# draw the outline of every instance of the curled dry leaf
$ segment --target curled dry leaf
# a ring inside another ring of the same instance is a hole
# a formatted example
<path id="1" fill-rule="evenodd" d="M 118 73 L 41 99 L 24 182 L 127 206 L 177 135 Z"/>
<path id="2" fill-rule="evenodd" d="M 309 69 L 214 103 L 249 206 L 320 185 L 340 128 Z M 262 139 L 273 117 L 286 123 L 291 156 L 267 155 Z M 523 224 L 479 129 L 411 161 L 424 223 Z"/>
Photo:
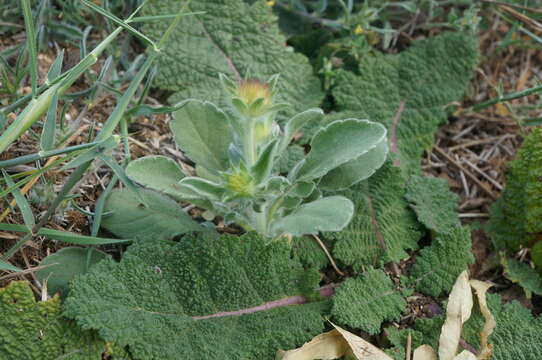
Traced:
<path id="1" fill-rule="evenodd" d="M 311 360 L 315 359 L 328 360 L 337 359 L 349 354 L 354 356 L 356 360 L 394 360 L 381 350 L 358 336 L 347 331 L 332 323 L 335 329 L 329 332 L 321 334 L 315 337 L 309 342 L 297 349 L 286 351 L 279 350 L 277 354 L 277 360 Z"/>
<path id="2" fill-rule="evenodd" d="M 454 360 L 457 352 L 463 324 L 470 318 L 473 303 L 472 294 L 469 282 L 467 271 L 463 271 L 459 276 L 451 291 L 446 311 L 446 319 L 441 332 L 438 351 L 440 360 Z"/>
<path id="3" fill-rule="evenodd" d="M 488 338 L 492 333 L 496 326 L 496 322 L 494 317 L 491 313 L 487 305 L 486 298 L 486 292 L 492 285 L 488 283 L 476 280 L 471 280 L 470 283 L 471 287 L 474 289 L 477 296 L 481 312 L 484 317 L 485 321 L 484 327 L 480 335 L 480 339 L 481 349 L 477 360 L 487 360 L 491 358 L 492 351 L 493 349 L 492 345 L 488 343 Z"/>

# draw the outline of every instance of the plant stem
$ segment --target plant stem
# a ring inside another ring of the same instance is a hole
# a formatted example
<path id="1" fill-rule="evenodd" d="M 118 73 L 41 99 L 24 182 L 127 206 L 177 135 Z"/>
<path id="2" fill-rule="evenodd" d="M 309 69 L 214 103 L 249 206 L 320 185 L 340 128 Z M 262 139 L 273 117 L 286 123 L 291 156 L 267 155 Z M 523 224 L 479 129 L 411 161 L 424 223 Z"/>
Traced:
<path id="1" fill-rule="evenodd" d="M 35 161 L 54 156 L 69 153 L 80 150 L 83 150 L 99 144 L 99 142 L 92 142 L 90 143 L 77 145 L 60 149 L 53 150 L 47 151 L 43 151 L 36 153 L 18 157 L 16 158 L 3 161 L 0 161 L 0 169 L 22 164 L 24 164 Z"/>

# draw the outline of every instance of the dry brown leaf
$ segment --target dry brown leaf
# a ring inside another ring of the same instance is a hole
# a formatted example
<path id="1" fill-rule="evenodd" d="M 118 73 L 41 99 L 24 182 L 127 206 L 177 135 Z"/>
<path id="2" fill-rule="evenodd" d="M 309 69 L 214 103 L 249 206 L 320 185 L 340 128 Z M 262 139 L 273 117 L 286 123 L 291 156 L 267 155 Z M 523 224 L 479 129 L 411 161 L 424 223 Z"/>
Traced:
<path id="1" fill-rule="evenodd" d="M 439 341 L 439 360 L 454 360 L 458 347 L 461 334 L 462 326 L 470 317 L 473 304 L 473 299 L 468 277 L 468 272 L 464 271 L 459 276 L 450 293 L 446 311 L 446 319 L 442 329 Z"/>
<path id="2" fill-rule="evenodd" d="M 484 327 L 480 335 L 481 350 L 478 356 L 478 360 L 487 360 L 491 358 L 492 350 L 493 349 L 492 345 L 488 343 L 488 338 L 492 333 L 496 326 L 496 322 L 494 317 L 491 313 L 487 305 L 486 296 L 486 292 L 492 285 L 488 283 L 476 280 L 471 280 L 470 283 L 471 287 L 474 289 L 477 296 L 481 312 L 485 319 Z"/>
<path id="3" fill-rule="evenodd" d="M 315 337 L 309 342 L 297 349 L 286 351 L 278 350 L 276 360 L 313 360 L 315 359 L 326 360 L 338 359 L 350 353 L 358 360 L 394 360 L 378 348 L 359 337 L 333 324 L 335 330 L 321 334 Z"/>
<path id="4" fill-rule="evenodd" d="M 378 348 L 360 337 L 349 332 L 332 323 L 335 329 L 339 331 L 348 344 L 354 356 L 357 360 L 393 360 L 390 356 Z"/>
<path id="5" fill-rule="evenodd" d="M 431 346 L 427 345 L 421 345 L 414 351 L 413 356 L 413 360 L 437 360 L 437 356 L 434 350 Z"/>
<path id="6" fill-rule="evenodd" d="M 277 360 L 311 360 L 315 359 L 328 360 L 336 359 L 342 357 L 347 352 L 349 348 L 347 343 L 344 339 L 340 332 L 336 330 L 333 330 L 328 332 L 318 335 L 309 342 L 305 343 L 302 347 L 292 350 L 287 351 L 279 350 L 277 354 Z"/>

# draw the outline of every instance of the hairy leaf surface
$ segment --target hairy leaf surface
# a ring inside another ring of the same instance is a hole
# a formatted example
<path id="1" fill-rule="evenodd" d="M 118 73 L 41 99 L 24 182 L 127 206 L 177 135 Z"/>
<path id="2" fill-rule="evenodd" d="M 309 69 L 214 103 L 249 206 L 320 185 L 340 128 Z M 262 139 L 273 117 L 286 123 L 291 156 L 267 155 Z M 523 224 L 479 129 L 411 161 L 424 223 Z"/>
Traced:
<path id="1" fill-rule="evenodd" d="M 471 232 L 468 227 L 458 227 L 448 234 L 442 234 L 435 238 L 431 245 L 421 250 L 411 270 L 411 280 L 415 283 L 418 290 L 428 295 L 437 297 L 451 289 L 459 274 L 466 269 L 468 265 L 474 263 L 474 258 L 472 254 Z"/>
<path id="2" fill-rule="evenodd" d="M 0 359 L 5 360 L 54 360 L 58 359 L 79 360 L 102 360 L 102 355 L 107 345 L 93 333 L 79 329 L 73 321 L 69 321 L 61 316 L 61 306 L 59 297 L 55 297 L 47 301 L 36 301 L 33 293 L 28 283 L 23 281 L 13 281 L 6 287 L 0 289 Z"/>
<path id="3" fill-rule="evenodd" d="M 164 241 L 140 242 L 131 246 L 119 263 L 109 260 L 96 264 L 90 272 L 76 280 L 66 303 L 66 313 L 85 328 L 97 329 L 104 339 L 127 345 L 136 359 L 146 360 L 161 359 L 272 359 L 277 349 L 295 347 L 323 330 L 323 322 L 320 314 L 322 303 L 280 307 L 238 316 L 227 316 L 221 312 L 237 312 L 287 298 L 293 304 L 300 303 L 302 289 L 316 289 L 319 279 L 312 276 L 307 281 L 307 275 L 298 261 L 291 258 L 289 246 L 283 242 L 275 242 L 266 246 L 264 239 L 252 233 L 241 237 L 229 236 L 216 237 L 204 236 L 198 238 L 184 237 L 180 243 Z M 205 317 L 213 314 L 217 317 Z"/>
<path id="4" fill-rule="evenodd" d="M 374 176 L 350 189 L 345 196 L 353 199 L 356 206 L 356 213 L 350 225 L 342 233 L 329 235 L 337 240 L 334 251 L 335 256 L 346 264 L 353 265 L 355 270 L 364 265 L 376 265 L 392 261 L 396 262 L 408 256 L 405 250 L 416 249 L 420 236 L 419 227 L 404 196 L 409 175 L 420 175 L 420 158 L 423 151 L 432 145 L 434 132 L 446 119 L 445 106 L 461 97 L 478 59 L 477 43 L 473 36 L 465 33 L 447 33 L 429 39 L 415 42 L 411 48 L 397 55 L 384 55 L 366 56 L 360 61 L 358 73 L 341 71 L 336 80 L 337 85 L 332 92 L 340 111 L 381 123 L 387 128 L 392 164 L 388 161 Z"/>
<path id="5" fill-rule="evenodd" d="M 414 214 L 403 198 L 405 192 L 402 176 L 399 169 L 391 165 L 391 161 L 387 161 L 381 169 L 369 180 L 357 184 L 342 194 L 353 201 L 355 205 L 354 217 L 348 226 L 341 232 L 327 235 L 329 239 L 335 239 L 334 255 L 344 263 L 353 266 L 356 272 L 364 265 L 371 265 L 378 266 L 392 261 L 397 262 L 409 256 L 405 249 L 417 249 L 417 243 L 421 235 L 419 227 Z"/>
<path id="6" fill-rule="evenodd" d="M 380 332 L 380 327 L 383 321 L 388 320 L 397 320 L 406 306 L 406 302 L 402 295 L 395 289 L 393 283 L 386 273 L 381 270 L 369 268 L 370 269 L 357 278 L 349 278 L 340 286 L 333 298 L 333 304 L 332 313 L 334 317 L 338 322 L 355 328 L 359 328 L 371 334 L 376 334 Z"/>
<path id="7" fill-rule="evenodd" d="M 450 232 L 461 224 L 457 212 L 459 198 L 456 194 L 450 191 L 446 180 L 430 177 L 412 176 L 409 180 L 407 188 L 406 199 L 412 203 L 412 206 L 417 215 L 419 221 L 429 229 L 441 234 Z"/>
<path id="8" fill-rule="evenodd" d="M 157 86 L 176 92 L 170 99 L 172 103 L 189 98 L 205 99 L 220 105 L 224 104 L 223 93 L 218 74 L 223 73 L 238 80 L 248 75 L 264 79 L 269 76 L 280 73 L 281 79 L 279 86 L 281 100 L 293 105 L 290 115 L 319 105 L 323 97 L 320 82 L 313 74 L 313 70 L 305 56 L 294 52 L 285 45 L 286 39 L 279 31 L 276 18 L 272 13 L 272 9 L 261 0 L 250 5 L 241 0 L 194 0 L 190 3 L 188 11 L 203 11 L 203 14 L 184 17 L 174 31 L 163 51 L 163 55 L 159 58 L 160 70 L 155 81 Z M 160 15 L 177 13 L 184 2 L 172 0 L 151 2 L 145 7 L 146 15 Z M 151 37 L 160 38 L 169 23 L 160 21 L 146 25 L 145 30 Z"/>

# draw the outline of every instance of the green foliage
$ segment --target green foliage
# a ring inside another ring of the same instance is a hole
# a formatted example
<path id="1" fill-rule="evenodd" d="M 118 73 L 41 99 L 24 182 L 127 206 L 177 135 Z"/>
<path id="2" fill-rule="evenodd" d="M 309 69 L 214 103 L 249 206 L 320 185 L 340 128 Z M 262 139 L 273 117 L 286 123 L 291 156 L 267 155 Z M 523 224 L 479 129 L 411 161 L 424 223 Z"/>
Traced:
<path id="1" fill-rule="evenodd" d="M 429 229 L 441 234 L 450 232 L 460 225 L 457 209 L 459 198 L 456 194 L 450 191 L 446 180 L 430 177 L 412 176 L 409 180 L 407 188 L 406 199 L 413 204 L 412 206 L 417 215 L 419 221 Z"/>
<path id="2" fill-rule="evenodd" d="M 223 105 L 228 101 L 221 90 L 218 74 L 223 73 L 240 80 L 242 76 L 249 73 L 258 78 L 263 78 L 280 73 L 282 80 L 280 86 L 281 100 L 293 104 L 293 108 L 287 115 L 319 105 L 323 97 L 318 78 L 313 75 L 313 71 L 306 57 L 292 51 L 284 45 L 286 39 L 279 31 L 276 18 L 270 8 L 262 0 L 250 5 L 241 0 L 192 0 L 187 11 L 203 11 L 203 14 L 183 18 L 174 31 L 159 60 L 160 70 L 155 81 L 156 86 L 176 92 L 169 100 L 173 103 L 189 98 L 206 100 Z M 144 9 L 146 15 L 175 14 L 183 3 L 175 0 L 150 2 Z M 152 37 L 157 37 L 164 32 L 167 25 L 163 22 L 154 22 L 145 26 L 144 31 Z"/>
<path id="3" fill-rule="evenodd" d="M 542 129 L 535 129 L 526 137 L 522 146 L 516 155 L 516 159 L 511 162 L 505 188 L 500 199 L 492 206 L 490 223 L 488 229 L 495 245 L 499 249 L 508 249 L 512 251 L 517 251 L 523 247 L 535 247 L 537 243 L 542 242 L 542 184 L 540 180 L 542 176 Z M 539 257 L 535 255 L 532 259 L 542 271 L 542 253 Z M 533 250 L 533 254 L 539 254 Z"/>
<path id="4" fill-rule="evenodd" d="M 507 258 L 503 257 L 501 262 L 504 268 L 504 274 L 509 280 L 522 286 L 526 294 L 527 299 L 532 297 L 532 293 L 542 296 L 542 278 L 538 272 L 527 264 L 523 263 L 511 258 Z"/>
<path id="5" fill-rule="evenodd" d="M 333 94 L 341 110 L 360 111 L 373 121 L 378 121 L 387 127 L 390 135 L 391 151 L 397 155 L 396 163 L 406 173 L 418 173 L 420 168 L 419 160 L 423 151 L 433 144 L 433 135 L 439 125 L 446 121 L 445 106 L 461 97 L 478 61 L 478 46 L 474 37 L 466 33 L 445 33 L 439 36 L 415 42 L 409 49 L 396 55 L 378 55 L 364 57 L 359 63 L 359 74 L 343 70 L 339 75 Z"/>
<path id="6" fill-rule="evenodd" d="M 337 240 L 334 251 L 335 256 L 346 264 L 351 265 L 357 270 L 364 265 L 378 265 L 392 261 L 397 262 L 409 256 L 405 250 L 417 248 L 417 243 L 421 235 L 418 224 L 405 197 L 405 189 L 410 175 L 420 175 L 420 157 L 423 151 L 432 145 L 434 133 L 439 125 L 446 121 L 445 106 L 461 97 L 478 59 L 477 43 L 472 35 L 464 33 L 446 33 L 437 37 L 415 42 L 411 48 L 397 55 L 366 55 L 359 63 L 358 72 L 340 71 L 333 91 L 333 95 L 340 110 L 355 113 L 360 119 L 365 117 L 383 124 L 388 130 L 392 160 L 368 180 L 354 187 L 345 195 L 354 200 L 356 214 L 348 227 L 340 233 L 328 236 Z M 449 223 L 453 222 L 447 217 Z"/>
<path id="7" fill-rule="evenodd" d="M 285 123 L 282 134 L 275 118 L 284 105 L 275 102 L 279 90 L 277 76 L 271 77 L 266 83 L 252 79 L 237 83 L 221 74 L 221 83 L 230 96 L 230 111 L 222 111 L 211 103 L 190 99 L 181 104 L 170 125 L 178 145 L 196 164 L 196 176 L 184 177 L 176 165 L 156 157 L 140 159 L 127 167 L 127 175 L 142 185 L 168 193 L 179 199 L 190 201 L 214 214 L 223 216 L 226 223 L 236 223 L 249 231 L 254 230 L 267 237 L 274 238 L 287 234 L 298 236 L 326 231 L 341 231 L 353 216 L 353 206 L 350 200 L 339 195 L 321 198 L 321 189 L 344 189 L 367 178 L 385 161 L 387 153 L 386 129 L 380 124 L 358 119 L 335 120 L 316 132 L 310 144 L 311 151 L 306 155 L 298 145 L 292 145 L 301 158 L 293 165 L 287 148 L 296 134 L 312 123 L 321 123 L 324 116 L 322 109 L 310 109 L 294 116 Z M 286 170 L 287 177 L 279 171 L 285 161 L 292 166 Z M 127 212 L 124 220 L 135 214 Z"/>
<path id="8" fill-rule="evenodd" d="M 107 199 L 105 206 L 105 211 L 112 213 L 102 219 L 102 226 L 109 231 L 122 238 L 128 239 L 137 237 L 142 238 L 153 238 L 170 239 L 175 236 L 189 232 L 197 231 L 201 231 L 202 227 L 198 224 L 173 200 L 152 190 L 140 189 L 139 194 L 146 204 L 142 204 L 139 199 L 130 189 L 113 190 Z"/>
<path id="9" fill-rule="evenodd" d="M 77 275 L 86 273 L 91 266 L 107 257 L 107 254 L 92 248 L 66 247 L 46 257 L 40 262 L 40 266 L 48 266 L 36 272 L 36 278 L 43 284 L 47 283 L 47 292 L 53 296 L 58 292 L 63 299 L 68 295 L 70 281 Z"/>
<path id="10" fill-rule="evenodd" d="M 164 156 L 148 156 L 130 162 L 125 170 L 127 176 L 139 183 L 144 184 L 149 188 L 164 193 L 173 197 L 176 197 L 176 184 L 185 176 L 181 169 L 174 160 Z M 156 176 L 157 173 L 161 176 Z"/>
<path id="11" fill-rule="evenodd" d="M 301 237 L 295 238 L 292 244 L 292 250 L 294 254 L 298 257 L 305 267 L 312 268 L 321 269 L 329 264 L 329 260 L 324 252 L 318 243 L 312 238 L 308 236 Z"/>
<path id="12" fill-rule="evenodd" d="M 5 360 L 54 360 L 58 359 L 79 360 L 100 360 L 106 349 L 106 344 L 100 340 L 91 332 L 81 330 L 71 321 L 65 319 L 61 317 L 60 297 L 55 297 L 47 301 L 36 302 L 34 295 L 27 282 L 21 281 L 13 281 L 6 287 L 0 289 L 0 359 Z"/>
<path id="13" fill-rule="evenodd" d="M 270 302 L 300 295 L 317 287 L 319 279 L 305 272 L 299 261 L 290 257 L 290 247 L 284 242 L 279 241 L 266 245 L 263 238 L 251 233 L 240 237 L 226 235 L 219 238 L 210 236 L 192 237 L 186 235 L 180 243 L 165 241 L 142 241 L 131 246 L 118 264 L 111 259 L 101 262 L 75 281 L 65 306 L 65 314 L 76 319 L 82 327 L 96 329 L 104 339 L 128 346 L 135 359 L 147 360 L 160 359 L 271 359 L 277 349 L 295 347 L 323 330 L 322 303 L 288 306 L 237 316 L 226 316 L 203 319 L 194 317 L 252 308 Z"/>
<path id="14" fill-rule="evenodd" d="M 437 297 L 450 290 L 455 282 L 459 274 L 466 269 L 468 265 L 473 263 L 474 259 L 471 248 L 471 230 L 467 227 L 458 227 L 447 234 L 441 234 L 434 239 L 431 245 L 421 250 L 410 272 L 410 280 L 413 281 L 419 291 L 431 296 Z"/>
<path id="15" fill-rule="evenodd" d="M 364 265 L 371 265 L 378 266 L 392 261 L 397 262 L 408 257 L 407 249 L 417 249 L 419 240 L 421 235 L 420 228 L 411 209 L 403 198 L 405 190 L 400 170 L 389 161 L 369 180 L 363 181 L 342 194 L 352 199 L 355 205 L 355 215 L 350 223 L 343 231 L 333 234 L 327 234 L 328 238 L 336 240 L 333 252 L 336 257 L 344 263 L 353 266 L 355 271 L 359 271 Z"/>
<path id="16" fill-rule="evenodd" d="M 398 320 L 401 314 L 406 309 L 406 302 L 399 291 L 395 289 L 394 285 L 388 275 L 381 270 L 370 268 L 359 277 L 347 279 L 340 287 L 333 298 L 333 303 L 332 314 L 338 323 L 361 329 L 371 334 L 376 334 L 380 332 L 380 327 L 383 321 L 390 320 Z"/>
<path id="17" fill-rule="evenodd" d="M 402 360 L 406 359 L 406 353 L 405 349 L 407 348 L 408 337 L 409 333 L 411 337 L 411 349 L 415 349 L 423 344 L 423 334 L 415 330 L 409 329 L 399 329 L 395 327 L 387 327 L 385 330 L 386 337 L 394 347 L 386 349 L 386 353 L 396 360 Z"/>

